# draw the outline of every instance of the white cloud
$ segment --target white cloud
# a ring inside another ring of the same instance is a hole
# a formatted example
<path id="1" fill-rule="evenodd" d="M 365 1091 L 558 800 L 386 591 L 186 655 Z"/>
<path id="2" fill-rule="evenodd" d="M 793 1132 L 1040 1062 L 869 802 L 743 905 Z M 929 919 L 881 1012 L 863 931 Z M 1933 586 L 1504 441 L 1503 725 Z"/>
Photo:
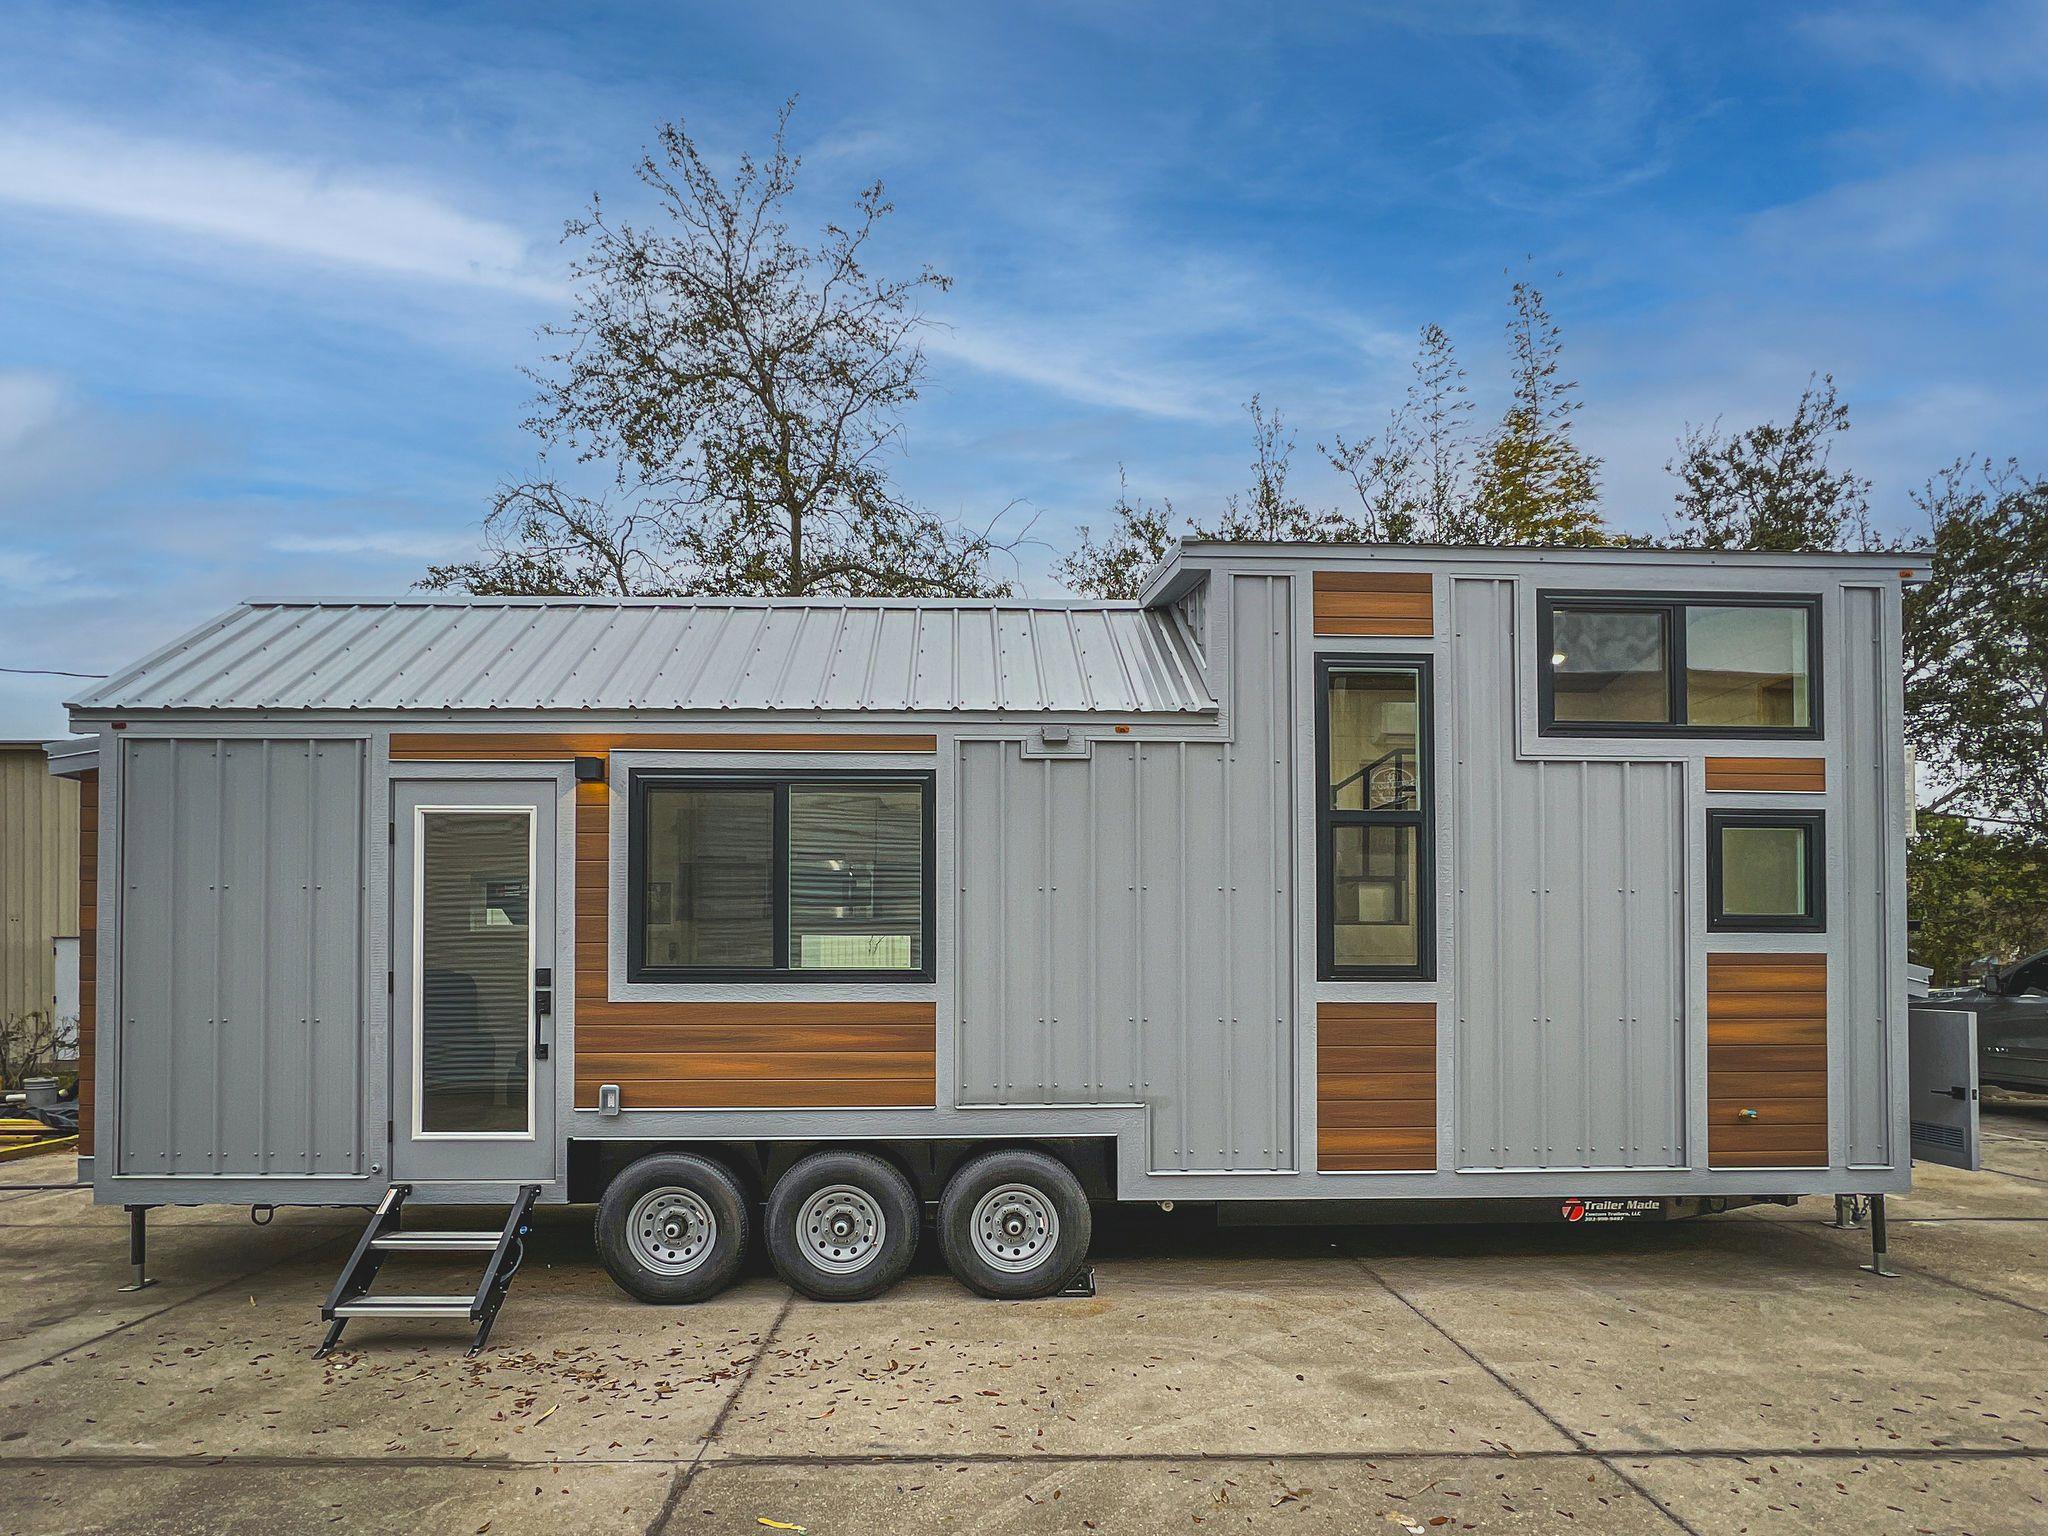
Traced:
<path id="1" fill-rule="evenodd" d="M 1822 46 L 1853 65 L 1917 73 L 1958 88 L 2030 88 L 2048 80 L 2048 7 L 2035 0 L 1995 0 L 1972 11 L 1960 6 L 1905 8 L 1868 5 L 1821 14 L 1803 21 L 1800 28 Z"/>
<path id="2" fill-rule="evenodd" d="M 2013 146 L 1987 141 L 1964 152 L 1888 169 L 1865 180 L 1840 182 L 1805 199 L 1768 209 L 1750 219 L 1749 230 L 1765 251 L 1836 281 L 1849 272 L 1917 285 L 1989 279 L 2025 296 L 2038 290 L 2040 240 L 2048 228 L 2048 150 L 2031 140 Z"/>
<path id="3" fill-rule="evenodd" d="M 29 442 L 31 437 L 47 429 L 64 414 L 69 399 L 60 381 L 46 375 L 23 371 L 0 372 L 0 454 Z"/>
<path id="4" fill-rule="evenodd" d="M 0 547 L 0 588 L 19 593 L 38 593 L 69 586 L 77 579 L 78 572 L 73 568 L 37 551 Z"/>
<path id="5" fill-rule="evenodd" d="M 147 410 L 114 410 L 83 396 L 70 380 L 49 373 L 19 370 L 0 373 L 0 537 L 18 532 L 26 539 L 66 538 L 78 532 L 60 511 L 79 505 L 80 499 L 119 487 L 161 486 L 212 451 L 214 435 L 188 418 Z"/>
<path id="6" fill-rule="evenodd" d="M 964 325 L 933 325 L 921 338 L 926 352 L 991 374 L 1023 382 L 1079 402 L 1170 419 L 1207 422 L 1228 415 L 1236 406 L 1215 391 L 1167 368 L 1134 368 L 1093 356 L 1086 347 L 1040 334 L 1026 338 L 997 325 L 971 322 Z"/>
<path id="7" fill-rule="evenodd" d="M 218 145 L 136 137 L 73 121 L 0 122 L 0 201 L 56 213 L 115 220 L 311 261 L 389 275 L 555 295 L 562 285 L 536 262 L 532 240 L 509 225 L 463 212 L 444 197 L 397 174 L 263 155 Z"/>
<path id="8" fill-rule="evenodd" d="M 273 540 L 269 548 L 281 554 L 334 555 L 374 555 L 410 560 L 445 560 L 473 550 L 474 540 L 457 533 L 418 533 L 367 531 L 353 534 L 309 536 L 288 535 Z"/>

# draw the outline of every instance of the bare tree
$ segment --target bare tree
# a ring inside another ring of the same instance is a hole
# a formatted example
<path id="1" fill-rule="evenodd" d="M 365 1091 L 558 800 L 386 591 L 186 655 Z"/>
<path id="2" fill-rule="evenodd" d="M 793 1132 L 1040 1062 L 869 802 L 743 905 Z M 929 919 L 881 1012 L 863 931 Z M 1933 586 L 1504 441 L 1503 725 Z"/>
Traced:
<path id="1" fill-rule="evenodd" d="M 1680 479 L 1673 538 L 1680 544 L 1702 547 L 1791 551 L 1871 547 L 1875 540 L 1869 518 L 1870 481 L 1846 470 L 1835 472 L 1830 465 L 1831 439 L 1850 430 L 1849 408 L 1838 399 L 1832 375 L 1810 376 L 1788 425 L 1766 422 L 1725 437 L 1718 421 L 1705 429 L 1688 426 L 1680 438 L 1680 457 L 1665 466 Z"/>
<path id="2" fill-rule="evenodd" d="M 1462 369 L 1446 331 L 1433 323 L 1422 327 L 1406 396 L 1380 435 L 1351 440 L 1335 434 L 1333 448 L 1318 444 L 1318 451 L 1350 484 L 1358 502 L 1354 535 L 1364 541 L 1409 544 L 1468 542 L 1472 535 L 1470 501 L 1472 437 L 1469 423 L 1472 407 Z"/>
<path id="3" fill-rule="evenodd" d="M 58 1041 L 55 1018 L 45 1010 L 0 1017 L 0 1089 L 18 1090 L 27 1076 L 53 1068 Z"/>
<path id="4" fill-rule="evenodd" d="M 1174 541 L 1176 516 L 1170 501 L 1146 502 L 1133 497 L 1123 467 L 1119 465 L 1119 492 L 1110 510 L 1110 521 L 1099 540 L 1087 524 L 1078 528 L 1078 545 L 1058 562 L 1054 572 L 1065 585 L 1082 596 L 1111 600 L 1132 600 L 1138 596 L 1145 574 L 1167 557 Z"/>
<path id="5" fill-rule="evenodd" d="M 1474 515 L 1480 542 L 1570 545 L 1603 544 L 1610 541 L 1599 508 L 1598 475 L 1600 460 L 1578 448 L 1571 429 L 1580 406 L 1577 382 L 1561 374 L 1561 337 L 1541 291 L 1523 279 L 1512 283 L 1508 327 L 1513 373 L 1513 401 L 1482 449 L 1474 495 Z"/>
<path id="6" fill-rule="evenodd" d="M 432 568 L 423 586 L 493 593 L 562 592 L 776 595 L 975 595 L 1007 590 L 987 574 L 993 539 L 917 507 L 890 482 L 903 413 L 925 378 L 920 301 L 951 282 L 928 266 L 907 277 L 879 276 L 868 267 L 873 234 L 892 209 L 878 181 L 860 193 L 850 222 L 828 224 L 812 246 L 792 238 L 783 212 L 797 185 L 799 162 L 785 144 L 792 103 L 782 109 L 767 158 L 741 157 L 729 181 L 714 173 L 681 123 L 666 125 L 636 173 L 661 214 L 651 227 L 612 217 L 595 198 L 587 216 L 566 224 L 578 294 L 571 322 L 545 330 L 557 347 L 531 375 L 541 390 L 527 427 L 541 440 L 543 466 L 554 452 L 605 475 L 610 489 L 591 496 L 549 473 L 503 486 L 494 500 L 478 558 Z"/>
<path id="7" fill-rule="evenodd" d="M 1232 492 L 1226 499 L 1222 515 L 1213 527 L 1196 527 L 1196 536 L 1218 540 L 1263 542 L 1322 541 L 1349 536 L 1349 526 L 1336 513 L 1312 510 L 1287 488 L 1295 442 L 1277 411 L 1267 414 L 1260 396 L 1255 393 L 1245 407 L 1253 425 L 1254 451 L 1251 486 L 1243 494 Z"/>

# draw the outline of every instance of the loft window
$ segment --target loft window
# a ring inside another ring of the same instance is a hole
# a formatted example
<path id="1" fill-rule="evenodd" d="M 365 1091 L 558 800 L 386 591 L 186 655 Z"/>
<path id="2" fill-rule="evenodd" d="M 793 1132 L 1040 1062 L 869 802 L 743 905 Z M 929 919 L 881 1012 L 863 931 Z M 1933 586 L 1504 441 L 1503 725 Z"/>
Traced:
<path id="1" fill-rule="evenodd" d="M 1320 852 L 1320 975 L 1325 979 L 1429 979 L 1434 975 L 1432 797 L 1430 739 L 1430 667 L 1427 659 L 1344 657 L 1318 659 L 1318 816 Z"/>
<path id="2" fill-rule="evenodd" d="M 629 837 L 629 976 L 634 981 L 745 979 L 930 979 L 934 854 L 931 777 L 875 774 L 685 775 L 642 773 L 633 775 Z"/>
<path id="3" fill-rule="evenodd" d="M 1708 812 L 1708 927 L 1716 931 L 1823 931 L 1826 926 L 1824 875 L 1824 818 L 1821 812 L 1742 812 L 1717 810 Z"/>
<path id="4" fill-rule="evenodd" d="M 1604 595 L 1543 594 L 1539 600 L 1538 626 L 1541 728 L 1546 735 L 1658 735 L 1819 736 L 1818 598 L 1714 596 L 1627 598 Z"/>

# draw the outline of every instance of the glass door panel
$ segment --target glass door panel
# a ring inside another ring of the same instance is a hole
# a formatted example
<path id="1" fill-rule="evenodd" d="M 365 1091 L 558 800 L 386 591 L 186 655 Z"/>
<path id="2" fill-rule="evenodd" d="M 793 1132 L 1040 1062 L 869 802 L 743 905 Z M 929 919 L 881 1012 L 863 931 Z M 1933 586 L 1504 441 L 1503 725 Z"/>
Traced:
<path id="1" fill-rule="evenodd" d="M 532 895 L 533 817 L 529 810 L 422 809 L 420 815 L 418 1130 L 425 1135 L 530 1134 L 532 1127 L 533 954 Z"/>

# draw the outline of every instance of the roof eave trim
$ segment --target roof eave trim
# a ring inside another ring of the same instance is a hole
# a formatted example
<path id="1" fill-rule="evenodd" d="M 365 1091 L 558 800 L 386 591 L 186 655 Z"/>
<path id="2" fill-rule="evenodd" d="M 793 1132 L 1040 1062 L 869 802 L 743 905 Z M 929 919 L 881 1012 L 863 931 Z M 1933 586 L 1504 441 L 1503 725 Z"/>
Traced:
<path id="1" fill-rule="evenodd" d="M 62 739 L 45 742 L 43 747 L 51 774 L 58 777 L 78 777 L 95 770 L 98 765 L 99 744 L 96 736 Z"/>

